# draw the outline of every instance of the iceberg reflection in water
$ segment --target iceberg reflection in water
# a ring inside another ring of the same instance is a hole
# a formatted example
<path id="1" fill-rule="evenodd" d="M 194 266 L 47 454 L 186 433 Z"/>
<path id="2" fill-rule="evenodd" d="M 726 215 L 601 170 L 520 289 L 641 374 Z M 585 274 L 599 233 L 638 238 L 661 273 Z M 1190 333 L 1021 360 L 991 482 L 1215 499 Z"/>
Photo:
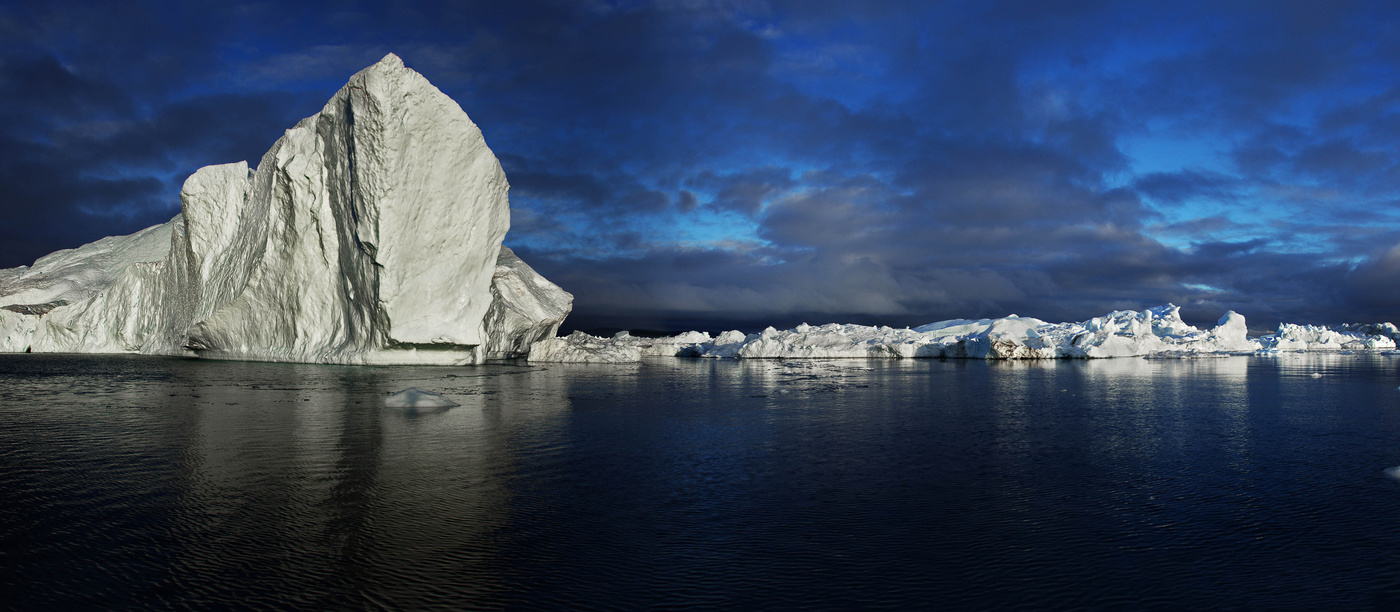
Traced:
<path id="1" fill-rule="evenodd" d="M 1286 355 L 1205 359 L 1010 362 L 879 360 L 806 361 L 645 359 L 637 363 L 385 368 L 59 355 L 0 356 L 0 538 L 0 593 L 15 607 L 253 606 L 284 609 L 476 607 L 658 607 L 1009 608 L 1385 608 L 1400 603 L 1400 529 L 1374 520 L 1400 513 L 1400 484 L 1362 467 L 1395 465 L 1400 451 L 1400 394 L 1395 394 L 1394 356 Z M 391 391 L 430 388 L 461 407 L 411 418 L 384 406 Z"/>
<path id="2" fill-rule="evenodd" d="M 441 394 L 416 387 L 411 387 L 395 393 L 385 398 L 384 403 L 385 407 L 419 411 L 439 411 L 459 406 L 459 404 L 445 397 Z"/>

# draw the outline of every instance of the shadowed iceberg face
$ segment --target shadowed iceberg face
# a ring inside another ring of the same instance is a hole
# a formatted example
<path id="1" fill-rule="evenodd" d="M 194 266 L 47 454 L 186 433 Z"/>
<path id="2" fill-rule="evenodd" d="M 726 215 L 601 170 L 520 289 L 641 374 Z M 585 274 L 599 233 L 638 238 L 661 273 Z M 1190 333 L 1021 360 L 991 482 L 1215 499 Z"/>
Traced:
<path id="1" fill-rule="evenodd" d="M 384 403 L 386 407 L 418 410 L 431 409 L 439 409 L 443 410 L 461 405 L 438 393 L 416 387 L 410 387 L 387 397 Z"/>

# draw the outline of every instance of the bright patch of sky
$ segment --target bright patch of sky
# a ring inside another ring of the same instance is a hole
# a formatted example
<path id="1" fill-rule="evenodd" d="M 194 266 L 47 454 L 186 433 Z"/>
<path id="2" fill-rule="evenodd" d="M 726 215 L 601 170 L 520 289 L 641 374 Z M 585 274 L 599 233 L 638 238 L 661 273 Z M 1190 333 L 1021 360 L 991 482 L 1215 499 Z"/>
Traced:
<path id="1" fill-rule="evenodd" d="M 677 242 L 693 245 L 714 245 L 718 247 L 731 243 L 750 244 L 768 244 L 757 236 L 758 223 L 746 216 L 728 211 L 717 211 L 703 207 L 679 216 L 681 220 L 673 225 L 667 224 L 665 228 L 670 234 L 669 239 L 673 239 Z"/>
<path id="2" fill-rule="evenodd" d="M 1161 222 L 1149 226 L 1148 234 L 1168 246 L 1187 250 L 1195 243 L 1270 239 L 1271 249 L 1280 252 L 1309 253 L 1328 252 L 1336 246 L 1326 232 L 1309 232 L 1304 228 L 1288 233 L 1288 240 L 1279 240 L 1281 227 L 1298 218 L 1298 207 L 1289 205 L 1278 189 L 1295 190 L 1299 185 L 1281 185 L 1272 189 L 1261 189 L 1248 184 L 1228 186 L 1219 190 L 1207 189 L 1180 199 L 1156 199 L 1145 195 L 1144 201 L 1161 216 Z M 1124 186 L 1137 179 L 1155 174 L 1201 173 L 1218 176 L 1225 180 L 1238 180 L 1230 154 L 1231 142 L 1221 136 L 1173 134 L 1168 127 L 1159 125 L 1140 134 L 1121 138 L 1118 145 L 1130 162 L 1130 171 L 1111 178 L 1119 186 Z M 1208 219 L 1223 219 L 1226 223 L 1198 223 Z"/>
<path id="3" fill-rule="evenodd" d="M 1129 158 L 1131 175 L 1140 176 L 1152 173 L 1171 173 L 1189 170 L 1206 170 L 1219 173 L 1229 172 L 1233 165 L 1228 158 L 1228 144 L 1221 139 L 1209 135 L 1171 133 L 1165 128 L 1138 135 L 1128 136 L 1119 140 L 1120 150 Z"/>

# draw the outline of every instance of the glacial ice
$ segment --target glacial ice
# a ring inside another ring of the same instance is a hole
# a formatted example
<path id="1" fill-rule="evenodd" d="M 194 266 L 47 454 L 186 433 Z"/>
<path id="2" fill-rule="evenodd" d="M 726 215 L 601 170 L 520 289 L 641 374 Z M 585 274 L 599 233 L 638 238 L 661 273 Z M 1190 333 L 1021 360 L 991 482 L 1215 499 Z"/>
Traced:
<path id="1" fill-rule="evenodd" d="M 549 337 L 533 343 L 528 352 L 529 361 L 536 362 L 612 363 L 636 362 L 642 357 L 638 347 L 619 338 L 605 339 L 592 336 L 578 331 L 567 336 L 561 337 Z"/>
<path id="2" fill-rule="evenodd" d="M 523 354 L 535 341 L 553 336 L 571 307 L 572 296 L 543 278 L 501 244 L 509 225 L 506 177 L 479 130 L 456 103 L 392 54 L 353 76 L 319 112 L 286 131 L 253 169 L 245 162 L 203 167 L 187 179 L 181 192 L 181 213 L 165 224 L 48 255 L 31 266 L 0 271 L 0 352 L 148 353 L 230 359 L 338 363 L 460 364 Z"/>
<path id="3" fill-rule="evenodd" d="M 1389 323 L 1364 326 L 1342 326 L 1342 330 L 1313 325 L 1300 325 L 1281 323 L 1277 332 L 1260 337 L 1261 347 L 1267 351 L 1328 351 L 1370 349 L 1396 349 L 1395 338 L 1400 335 L 1394 332 L 1395 326 Z"/>
<path id="4" fill-rule="evenodd" d="M 387 407 L 420 409 L 429 408 L 446 408 L 455 407 L 460 405 L 438 393 L 416 387 L 410 387 L 386 397 L 383 404 Z"/>
<path id="5" fill-rule="evenodd" d="M 1204 331 L 1183 322 L 1176 306 L 1169 304 L 1141 311 L 1117 311 L 1080 323 L 1050 323 L 1037 319 L 1012 315 L 996 319 L 959 319 L 936 322 L 910 329 L 839 324 L 815 326 L 803 324 L 787 331 L 768 328 L 756 335 L 732 330 L 712 339 L 704 332 L 690 332 L 668 338 L 638 339 L 624 333 L 608 340 L 577 332 L 566 338 L 537 343 L 530 351 L 529 361 L 631 361 L 646 355 L 771 359 L 898 358 L 1044 359 L 1063 358 L 1103 358 L 1140 356 L 1177 357 L 1222 354 L 1248 354 L 1266 350 L 1278 350 L 1276 341 L 1249 339 L 1245 317 L 1232 311 L 1225 313 L 1214 328 Z M 1394 341 L 1387 337 L 1363 333 L 1371 329 L 1388 330 L 1383 323 L 1365 330 L 1333 332 L 1351 344 L 1319 343 L 1314 336 L 1301 336 L 1290 326 L 1281 326 L 1283 336 L 1297 340 L 1281 350 L 1309 350 L 1336 345 L 1394 348 Z"/>
<path id="6" fill-rule="evenodd" d="M 554 336 L 571 310 L 572 296 L 537 273 L 508 248 L 502 245 L 490 287 L 492 300 L 483 322 L 486 331 L 485 357 L 491 359 L 525 356 L 534 342 Z"/>

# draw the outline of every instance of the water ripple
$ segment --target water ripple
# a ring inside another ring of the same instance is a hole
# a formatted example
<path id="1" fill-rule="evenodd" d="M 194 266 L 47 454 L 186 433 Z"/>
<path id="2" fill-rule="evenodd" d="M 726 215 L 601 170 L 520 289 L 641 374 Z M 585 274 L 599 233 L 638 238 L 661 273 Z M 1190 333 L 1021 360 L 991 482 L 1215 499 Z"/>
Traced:
<path id="1" fill-rule="evenodd" d="M 1384 608 L 1400 602 L 1400 532 L 1383 519 L 1400 511 L 1400 483 L 1379 474 L 1400 459 L 1400 395 L 1394 393 L 1393 363 L 1356 354 L 1319 359 L 1120 364 L 1055 363 L 1027 369 L 963 362 L 659 362 L 630 367 L 363 368 L 206 362 L 138 357 L 0 356 L 0 601 L 18 608 L 571 608 L 1065 609 Z M 382 395 L 411 385 L 440 391 L 463 405 L 434 415 L 410 415 L 380 408 Z"/>

